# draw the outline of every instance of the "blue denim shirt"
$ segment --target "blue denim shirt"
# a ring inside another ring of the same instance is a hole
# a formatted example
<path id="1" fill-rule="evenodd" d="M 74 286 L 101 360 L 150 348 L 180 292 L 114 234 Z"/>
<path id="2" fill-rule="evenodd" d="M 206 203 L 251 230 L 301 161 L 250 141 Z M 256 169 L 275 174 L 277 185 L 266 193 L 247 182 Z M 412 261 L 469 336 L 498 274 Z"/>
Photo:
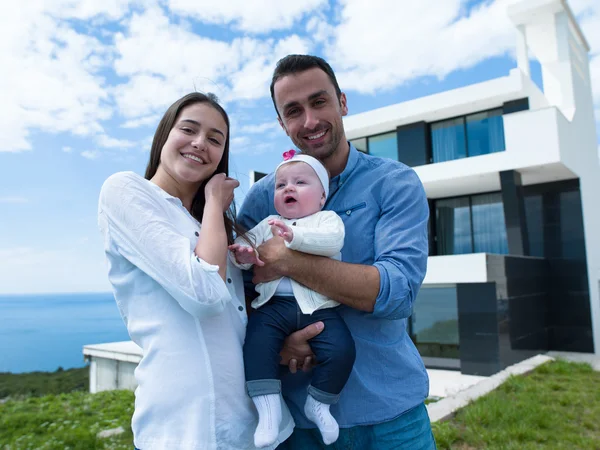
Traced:
<path id="1" fill-rule="evenodd" d="M 331 411 L 343 428 L 359 425 L 369 425 L 388 421 L 423 402 L 428 395 L 429 381 L 423 362 L 407 332 L 407 321 L 426 271 L 428 251 L 427 225 L 429 214 L 427 199 L 419 178 L 412 169 L 399 162 L 363 154 L 350 145 L 349 159 L 343 172 L 330 181 L 330 194 L 324 209 L 336 211 L 345 223 L 345 243 L 341 253 L 343 262 L 375 266 L 380 272 L 380 287 L 373 313 L 367 313 L 342 305 L 338 310 L 352 333 L 356 346 L 356 362 L 338 403 L 332 406 Z M 238 221 L 249 230 L 267 215 L 276 214 L 274 207 L 274 175 L 270 174 L 252 186 L 239 213 Z M 287 373 L 282 376 L 283 392 L 298 427 L 303 428 L 315 427 L 302 414 L 311 374 L 298 373 L 294 374 Z"/>

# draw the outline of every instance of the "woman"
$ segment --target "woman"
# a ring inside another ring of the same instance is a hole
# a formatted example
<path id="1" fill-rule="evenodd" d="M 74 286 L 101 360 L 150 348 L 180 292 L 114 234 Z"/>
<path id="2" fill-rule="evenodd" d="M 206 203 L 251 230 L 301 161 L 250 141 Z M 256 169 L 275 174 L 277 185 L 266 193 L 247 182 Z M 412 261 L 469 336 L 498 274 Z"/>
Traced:
<path id="1" fill-rule="evenodd" d="M 143 349 L 143 357 L 134 373 L 138 383 L 132 426 L 135 447 L 142 450 L 161 449 L 254 449 L 253 438 L 256 422 L 253 406 L 244 389 L 244 374 L 242 348 L 247 320 L 241 275 L 238 269 L 227 266 L 227 246 L 233 242 L 234 215 L 230 206 L 237 181 L 228 177 L 229 137 L 229 119 L 214 97 L 192 92 L 171 105 L 158 125 L 153 141 L 145 178 L 128 171 L 110 176 L 102 187 L 99 203 L 99 221 L 109 267 L 109 275 L 116 301 L 131 338 Z M 290 435 L 294 424 L 283 402 L 284 418 L 275 446 Z"/>

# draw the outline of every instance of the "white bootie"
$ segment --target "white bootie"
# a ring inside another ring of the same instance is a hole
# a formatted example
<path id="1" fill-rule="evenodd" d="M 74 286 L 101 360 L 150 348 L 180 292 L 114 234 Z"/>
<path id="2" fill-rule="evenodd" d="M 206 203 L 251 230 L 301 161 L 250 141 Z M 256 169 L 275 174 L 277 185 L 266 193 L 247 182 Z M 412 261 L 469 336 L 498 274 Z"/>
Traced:
<path id="1" fill-rule="evenodd" d="M 307 418 L 316 424 L 323 438 L 323 442 L 327 445 L 331 444 L 337 440 L 339 435 L 339 427 L 337 422 L 331 414 L 329 409 L 330 405 L 319 402 L 310 395 L 308 395 L 304 408 L 304 411 Z"/>
<path id="2" fill-rule="evenodd" d="M 272 445 L 276 440 L 279 434 L 279 429 L 282 417 L 280 398 L 280 394 L 269 394 L 252 397 L 254 403 L 258 412 L 259 420 L 254 436 L 254 443 L 256 447 L 260 448 Z"/>

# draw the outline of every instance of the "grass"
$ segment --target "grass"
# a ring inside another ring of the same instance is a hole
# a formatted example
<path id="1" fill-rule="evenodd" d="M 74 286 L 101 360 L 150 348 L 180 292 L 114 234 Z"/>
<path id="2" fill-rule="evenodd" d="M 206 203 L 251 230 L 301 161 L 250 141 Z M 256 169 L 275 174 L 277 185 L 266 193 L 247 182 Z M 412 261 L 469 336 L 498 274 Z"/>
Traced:
<path id="1" fill-rule="evenodd" d="M 39 396 L 51 394 L 57 394 L 78 391 L 87 391 L 89 387 L 89 368 L 83 368 L 64 370 L 59 368 L 56 372 L 33 372 L 20 374 L 6 373 L 0 373 L 0 399 L 11 397 L 13 398 L 18 397 Z"/>
<path id="2" fill-rule="evenodd" d="M 473 450 L 478 449 L 552 449 L 600 449 L 600 372 L 595 372 L 587 365 L 556 361 L 541 366 L 527 376 L 513 377 L 493 392 L 477 400 L 461 410 L 449 421 L 432 424 L 439 449 Z M 0 386 L 10 386 L 11 398 L 0 404 L 0 450 L 24 450 L 28 449 L 55 450 L 131 449 L 133 440 L 130 425 L 134 402 L 133 393 L 129 391 L 108 391 L 95 394 L 79 391 L 80 383 L 65 382 L 76 379 L 75 373 L 66 378 L 56 374 L 38 374 L 37 378 L 51 379 L 55 376 L 64 381 L 64 387 L 74 386 L 75 392 L 40 396 L 45 391 L 35 388 L 42 382 L 30 382 L 28 395 L 14 383 L 17 378 L 6 378 L 0 373 Z M 99 431 L 120 427 L 127 431 L 123 434 L 105 439 L 95 439 Z M 31 381 L 27 374 L 15 375 Z M 49 383 L 48 389 L 57 389 Z"/>
<path id="3" fill-rule="evenodd" d="M 22 400 L 10 400 L 0 405 L 0 450 L 24 450 L 28 449 L 45 450 L 90 450 L 95 449 L 132 450 L 133 437 L 130 426 L 134 402 L 133 391 L 106 391 L 95 394 L 78 392 L 40 397 L 32 397 Z M 120 435 L 104 439 L 97 439 L 96 434 L 100 431 L 120 427 L 127 431 Z"/>
<path id="4" fill-rule="evenodd" d="M 571 450 L 600 449 L 600 373 L 593 371 L 589 365 L 554 361 L 541 366 L 526 376 L 512 377 L 497 389 L 460 410 L 451 420 L 433 424 L 434 435 L 439 449 L 454 449 L 461 450 L 484 449 L 522 450 L 533 449 Z"/>

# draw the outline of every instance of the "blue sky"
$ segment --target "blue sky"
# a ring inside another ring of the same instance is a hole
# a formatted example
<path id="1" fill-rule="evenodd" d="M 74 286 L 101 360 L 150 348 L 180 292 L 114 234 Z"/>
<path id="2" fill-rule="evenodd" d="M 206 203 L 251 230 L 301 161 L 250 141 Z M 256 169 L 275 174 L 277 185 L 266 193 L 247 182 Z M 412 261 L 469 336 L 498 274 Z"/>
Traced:
<path id="1" fill-rule="evenodd" d="M 325 57 L 335 69 L 352 114 L 506 75 L 514 66 L 515 34 L 505 12 L 510 0 L 480 1 L 440 0 L 306 0 L 302 2 L 284 2 L 280 0 L 159 0 L 151 1 L 102 0 L 31 0 L 23 2 L 4 2 L 0 7 L 2 109 L 0 113 L 0 293 L 110 291 L 96 219 L 97 197 L 103 181 L 115 171 L 130 170 L 143 174 L 154 129 L 167 105 L 190 90 L 212 91 L 219 96 L 232 117 L 232 175 L 239 179 L 238 200 L 246 194 L 250 169 L 269 172 L 291 144 L 279 128 L 268 92 L 269 78 L 276 61 L 287 53 L 312 53 Z M 592 48 L 590 58 L 597 119 L 600 111 L 600 3 L 596 0 L 570 0 L 570 4 Z"/>

